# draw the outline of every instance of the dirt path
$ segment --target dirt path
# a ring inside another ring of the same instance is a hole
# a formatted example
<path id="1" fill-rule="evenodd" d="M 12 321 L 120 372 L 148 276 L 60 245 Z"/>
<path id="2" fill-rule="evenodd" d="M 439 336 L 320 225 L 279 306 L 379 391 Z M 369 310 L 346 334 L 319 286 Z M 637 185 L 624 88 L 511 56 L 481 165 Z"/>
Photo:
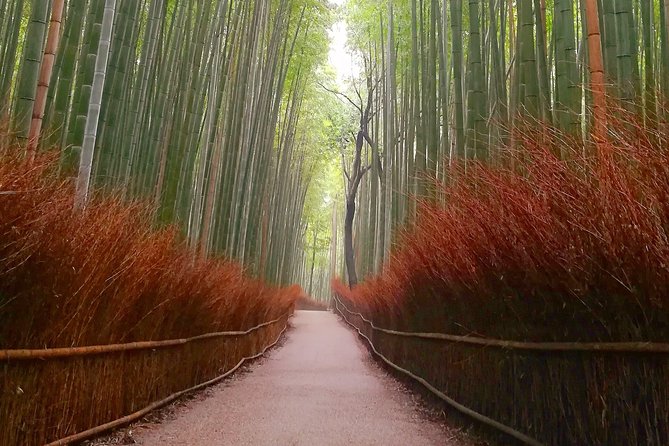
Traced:
<path id="1" fill-rule="evenodd" d="M 429 421 L 420 412 L 411 396 L 398 390 L 399 384 L 369 360 L 368 355 L 354 335 L 331 312 L 298 311 L 292 322 L 294 328 L 289 334 L 284 346 L 274 352 L 251 372 L 214 388 L 210 396 L 178 410 L 174 420 L 135 431 L 133 436 L 139 445 L 207 446 L 240 445 L 346 445 L 420 446 L 424 445 L 461 446 L 467 444 L 457 439 L 438 423 Z"/>

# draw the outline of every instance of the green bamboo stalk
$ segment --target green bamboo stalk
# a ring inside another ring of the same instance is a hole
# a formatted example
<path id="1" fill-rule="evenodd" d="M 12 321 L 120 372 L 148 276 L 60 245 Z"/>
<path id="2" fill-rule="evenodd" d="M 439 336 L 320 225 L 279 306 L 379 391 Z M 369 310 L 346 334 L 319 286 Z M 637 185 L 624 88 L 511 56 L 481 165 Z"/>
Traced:
<path id="1" fill-rule="evenodd" d="M 18 44 L 20 35 L 21 23 L 24 7 L 24 0 L 13 0 L 13 4 L 7 4 L 8 10 L 12 12 L 7 16 L 7 26 L 4 33 L 2 51 L 0 61 L 0 99 L 5 104 L 10 103 L 10 94 L 14 77 L 16 64 L 16 57 L 19 46 Z"/>
<path id="2" fill-rule="evenodd" d="M 654 41 L 652 33 L 654 26 L 654 8 L 651 3 L 642 1 L 640 4 L 640 9 L 643 26 L 642 31 L 643 43 L 644 53 L 643 51 L 644 65 L 644 113 L 646 120 L 646 125 L 652 127 L 657 120 L 656 101 L 655 96 L 658 90 L 656 85 L 655 76 L 655 54 Z"/>
<path id="3" fill-rule="evenodd" d="M 615 9 L 615 0 L 602 0 L 601 9 L 602 7 L 602 19 L 603 25 L 602 30 L 604 61 L 604 65 L 609 82 L 614 83 L 618 80 L 618 72 L 617 23 Z"/>
<path id="4" fill-rule="evenodd" d="M 661 111 L 665 109 L 664 104 L 669 96 L 669 0 L 662 0 L 659 5 L 660 13 L 659 33 L 660 37 L 660 61 L 658 65 L 660 66 L 659 92 L 661 93 L 662 97 L 660 98 L 662 106 L 660 107 Z"/>
<path id="5" fill-rule="evenodd" d="M 551 111 L 551 95 L 548 62 L 548 54 L 546 39 L 547 32 L 546 23 L 546 5 L 545 0 L 534 0 L 534 6 L 536 30 L 536 53 L 538 76 L 539 98 L 540 116 L 545 122 L 552 123 L 553 119 Z"/>
<path id="6" fill-rule="evenodd" d="M 576 57 L 575 19 L 572 0 L 558 0 L 555 4 L 555 13 L 554 32 L 556 36 L 556 52 L 555 75 L 556 79 L 555 92 L 555 103 L 558 126 L 572 134 L 577 134 L 580 129 L 581 90 L 579 86 L 580 79 Z"/>
<path id="7" fill-rule="evenodd" d="M 661 62 L 662 69 L 661 74 L 661 79 L 660 83 L 662 95 L 662 99 L 666 102 L 666 98 L 669 98 L 669 0 L 661 0 L 659 7 L 660 13 Z M 663 105 L 662 109 L 667 109 Z"/>
<path id="8" fill-rule="evenodd" d="M 451 12 L 453 45 L 452 49 L 453 57 L 453 68 L 454 74 L 453 78 L 455 94 L 454 99 L 455 129 L 455 156 L 461 158 L 465 158 L 465 135 L 464 104 L 463 81 L 463 51 L 462 28 L 462 0 L 453 0 L 451 3 Z"/>
<path id="9" fill-rule="evenodd" d="M 616 25 L 617 47 L 617 77 L 620 87 L 620 99 L 625 103 L 629 105 L 636 100 L 635 89 L 636 91 L 636 82 L 638 78 L 637 69 L 635 65 L 635 55 L 637 50 L 633 36 L 634 30 L 632 13 L 632 0 L 615 0 Z"/>
<path id="10" fill-rule="evenodd" d="M 68 173 L 79 167 L 81 151 L 92 90 L 92 84 L 94 80 L 97 55 L 101 33 L 103 17 L 105 10 L 103 0 L 93 0 L 89 5 L 89 10 L 87 20 L 87 28 L 84 35 L 84 44 L 81 48 L 78 71 L 74 90 L 75 94 L 70 114 L 66 144 L 63 150 L 61 162 L 61 169 Z"/>
<path id="11" fill-rule="evenodd" d="M 75 208 L 83 209 L 88 201 L 89 187 L 97 132 L 106 73 L 113 29 L 116 0 L 105 0 L 105 5 L 98 49 L 96 59 L 94 76 L 84 135 L 79 172 L 76 185 L 75 202 Z"/>
<path id="12" fill-rule="evenodd" d="M 469 30 L 468 63 L 469 79 L 467 103 L 468 107 L 467 120 L 467 133 L 466 154 L 467 158 L 483 160 L 488 158 L 486 127 L 486 120 L 487 100 L 485 92 L 485 83 L 481 39 L 480 6 L 480 0 L 469 0 Z"/>
<path id="13" fill-rule="evenodd" d="M 31 116 L 31 125 L 28 137 L 27 156 L 29 160 L 33 160 L 38 147 L 46 103 L 47 94 L 55 60 L 56 52 L 59 44 L 61 23 L 63 19 L 63 12 L 65 4 L 65 0 L 53 0 L 48 36 L 40 69 L 33 110 Z"/>
<path id="14" fill-rule="evenodd" d="M 13 127 L 19 139 L 23 144 L 27 144 L 32 117 L 43 51 L 44 38 L 46 34 L 47 15 L 49 6 L 49 0 L 33 0 L 30 20 L 26 33 L 22 67 L 17 80 L 16 102 L 13 114 Z"/>
<path id="15" fill-rule="evenodd" d="M 535 22 L 534 24 L 533 4 L 532 0 L 518 0 L 519 24 L 519 40 L 520 74 L 521 102 L 523 105 L 529 117 L 539 118 L 539 88 L 537 70 L 534 34 Z"/>
<path id="16" fill-rule="evenodd" d="M 84 23 L 84 19 L 86 14 L 87 0 L 73 0 L 70 4 L 65 25 L 64 35 L 57 55 L 56 62 L 50 83 L 54 87 L 49 89 L 46 108 L 45 123 L 47 142 L 48 146 L 63 145 L 67 126 L 67 122 L 72 106 L 72 90 L 75 77 L 75 69 L 78 63 L 77 57 L 80 47 L 82 33 L 80 31 Z"/>

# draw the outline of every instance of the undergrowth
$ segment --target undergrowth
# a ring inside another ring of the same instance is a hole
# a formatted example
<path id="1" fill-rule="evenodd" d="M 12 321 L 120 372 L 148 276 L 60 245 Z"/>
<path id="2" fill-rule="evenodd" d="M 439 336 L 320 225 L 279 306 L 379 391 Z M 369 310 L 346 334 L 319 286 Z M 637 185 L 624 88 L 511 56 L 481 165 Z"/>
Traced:
<path id="1" fill-rule="evenodd" d="M 23 348 L 64 347 L 187 337 L 215 331 L 243 329 L 285 314 L 302 292 L 296 287 L 279 290 L 247 277 L 240 266 L 231 261 L 197 258 L 180 239 L 175 228 L 157 230 L 152 227 L 150 210 L 142 203 L 127 204 L 114 197 L 96 197 L 84 212 L 74 212 L 71 184 L 57 177 L 53 155 L 42 155 L 31 166 L 21 160 L 20 155 L 9 153 L 0 157 L 0 348 Z"/>
<path id="2" fill-rule="evenodd" d="M 517 148 L 510 167 L 491 167 L 470 162 L 466 169 L 459 163 L 449 173 L 450 183 L 438 185 L 439 202 L 422 200 L 415 223 L 401 230 L 395 248 L 380 275 L 368 279 L 352 291 L 336 282 L 335 290 L 371 313 L 382 314 L 404 325 L 465 335 L 470 334 L 530 341 L 599 341 L 666 340 L 669 336 L 668 300 L 669 282 L 669 130 L 650 131 L 634 124 L 632 117 L 619 112 L 620 120 L 610 120 L 610 139 L 596 147 L 549 129 L 516 133 Z M 557 153 L 567 154 L 564 160 Z"/>
<path id="3" fill-rule="evenodd" d="M 400 231 L 394 249 L 381 273 L 351 290 L 339 281 L 333 282 L 334 291 L 350 306 L 383 327 L 402 331 L 442 333 L 523 341 L 626 342 L 668 342 L 669 330 L 669 126 L 665 123 L 641 125 L 641 121 L 621 109 L 609 115 L 607 139 L 594 145 L 550 129 L 531 127 L 513 133 L 514 150 L 503 149 L 502 165 L 456 164 L 448 173 L 448 184 L 439 184 L 432 199 L 421 201 L 415 222 Z M 359 317 L 351 315 L 356 325 L 372 339 L 376 348 L 394 362 L 420 376 L 460 403 L 549 445 L 666 445 L 669 441 L 669 360 L 666 354 L 550 352 L 510 350 L 395 336 L 370 329 Z"/>
<path id="4" fill-rule="evenodd" d="M 175 228 L 156 229 L 152 224 L 151 208 L 142 203 L 126 203 L 112 196 L 95 196 L 84 211 L 73 211 L 73 185 L 57 175 L 57 160 L 54 154 L 40 154 L 32 165 L 25 162 L 21 153 L 0 137 L 0 349 L 32 349 L 86 346 L 186 338 L 213 332 L 245 330 L 276 318 L 280 321 L 244 336 L 206 339 L 170 348 L 46 360 L 4 361 L 0 365 L 0 444 L 37 445 L 51 442 L 122 417 L 174 393 L 210 380 L 235 366 L 242 358 L 254 356 L 277 339 L 302 292 L 297 286 L 277 289 L 247 276 L 241 266 L 228 260 L 198 258 L 184 243 Z"/>

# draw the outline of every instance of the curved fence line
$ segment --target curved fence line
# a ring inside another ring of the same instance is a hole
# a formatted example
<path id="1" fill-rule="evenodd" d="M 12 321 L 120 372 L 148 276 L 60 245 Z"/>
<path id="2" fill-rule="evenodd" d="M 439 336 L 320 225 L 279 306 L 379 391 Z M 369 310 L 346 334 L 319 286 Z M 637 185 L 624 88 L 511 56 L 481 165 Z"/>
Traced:
<path id="1" fill-rule="evenodd" d="M 188 338 L 159 341 L 145 341 L 128 343 L 66 348 L 0 350 L 0 361 L 15 360 L 38 360 L 86 356 L 120 352 L 164 348 L 184 345 L 193 342 L 201 340 L 224 337 L 238 337 L 247 335 L 262 328 L 276 323 L 284 319 L 288 314 L 274 320 L 260 324 L 245 331 L 232 331 L 209 333 Z"/>
<path id="2" fill-rule="evenodd" d="M 118 419 L 90 429 L 47 444 L 46 446 L 61 446 L 81 442 L 85 440 L 90 439 L 112 430 L 129 424 L 140 419 L 152 411 L 165 406 L 176 400 L 186 394 L 203 389 L 219 382 L 233 374 L 236 371 L 246 362 L 263 356 L 268 350 L 276 345 L 288 328 L 287 323 L 283 330 L 279 334 L 274 342 L 268 345 L 259 353 L 253 356 L 242 358 L 234 367 L 223 374 L 213 379 L 184 390 L 175 393 L 159 401 L 153 403 L 142 409 L 131 414 Z M 269 325 L 277 321 L 272 321 L 261 326 L 255 327 L 255 329 Z"/>
<path id="3" fill-rule="evenodd" d="M 532 342 L 512 341 L 478 337 L 464 336 L 435 333 L 406 332 L 391 330 L 375 326 L 373 322 L 360 313 L 352 311 L 335 295 L 334 299 L 350 314 L 359 317 L 375 331 L 397 336 L 425 339 L 437 340 L 511 350 L 518 350 L 552 352 L 582 352 L 605 353 L 648 353 L 665 354 L 669 353 L 669 343 L 637 342 L 607 342 L 603 343 L 591 342 Z"/>
<path id="4" fill-rule="evenodd" d="M 377 350 L 370 338 L 363 333 L 357 326 L 349 321 L 339 308 L 340 305 L 348 312 L 354 315 L 360 315 L 359 313 L 355 313 L 348 310 L 348 308 L 335 297 L 335 307 L 345 322 L 355 330 L 362 337 L 366 340 L 373 352 L 389 366 L 397 371 L 402 373 L 417 381 L 432 393 L 455 409 L 480 422 L 496 429 L 530 446 L 542 446 L 544 445 L 531 437 L 510 427 L 471 409 L 457 402 L 439 390 L 423 378 L 400 366 L 394 363 Z M 361 318 L 370 325 L 372 324 L 363 317 Z"/>

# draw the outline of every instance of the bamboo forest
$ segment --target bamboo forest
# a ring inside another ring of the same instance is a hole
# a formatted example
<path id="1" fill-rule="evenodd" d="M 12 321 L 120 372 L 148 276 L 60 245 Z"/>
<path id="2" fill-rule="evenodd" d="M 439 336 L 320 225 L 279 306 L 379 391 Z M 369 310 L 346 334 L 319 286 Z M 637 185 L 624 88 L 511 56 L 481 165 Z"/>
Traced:
<path id="1" fill-rule="evenodd" d="M 669 0 L 0 0 L 0 445 L 417 445 L 614 445 L 665 446 L 669 438 Z"/>

